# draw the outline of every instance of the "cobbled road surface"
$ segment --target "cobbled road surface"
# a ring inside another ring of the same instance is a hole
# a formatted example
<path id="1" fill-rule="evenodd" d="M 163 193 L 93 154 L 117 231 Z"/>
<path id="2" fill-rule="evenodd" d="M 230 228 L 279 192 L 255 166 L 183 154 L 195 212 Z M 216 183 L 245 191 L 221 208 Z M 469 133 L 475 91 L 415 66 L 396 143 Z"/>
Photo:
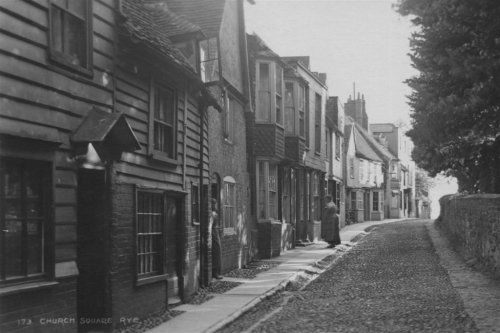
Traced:
<path id="1" fill-rule="evenodd" d="M 242 331 L 263 332 L 447 332 L 478 332 L 474 322 L 465 311 L 462 301 L 450 282 L 448 275 L 440 264 L 425 226 L 425 222 L 412 220 L 377 226 L 351 250 L 344 255 L 330 268 L 303 289 L 289 296 L 288 301 L 276 314 L 255 326 L 256 320 L 255 315 L 251 318 L 245 315 L 238 319 L 229 330 L 239 327 Z M 279 301 L 274 300 L 274 309 L 279 308 Z"/>

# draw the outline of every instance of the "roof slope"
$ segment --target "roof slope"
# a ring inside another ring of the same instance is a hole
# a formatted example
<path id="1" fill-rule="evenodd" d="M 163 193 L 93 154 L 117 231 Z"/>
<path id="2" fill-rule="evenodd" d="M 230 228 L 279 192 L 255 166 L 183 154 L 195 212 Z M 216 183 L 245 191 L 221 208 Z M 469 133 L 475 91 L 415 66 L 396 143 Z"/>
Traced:
<path id="1" fill-rule="evenodd" d="M 397 159 L 390 151 L 374 139 L 374 137 L 357 123 L 355 123 L 355 126 L 358 131 L 364 136 L 366 142 L 378 156 L 384 160 L 393 160 Z"/>
<path id="2" fill-rule="evenodd" d="M 122 13 L 125 17 L 125 21 L 121 25 L 128 34 L 131 37 L 139 40 L 151 49 L 158 51 L 171 61 L 182 67 L 186 70 L 196 75 L 195 70 L 178 49 L 174 46 L 167 33 L 165 26 L 174 26 L 176 22 L 181 22 L 180 20 L 174 20 L 174 16 L 164 11 L 159 11 L 155 6 L 147 5 L 141 0 L 123 0 L 122 5 Z M 178 28 L 177 31 L 193 30 L 195 26 L 189 26 L 182 21 L 182 28 Z"/>
<path id="3" fill-rule="evenodd" d="M 226 0 L 165 0 L 169 9 L 175 13 L 184 17 L 201 28 L 206 35 L 210 37 L 214 37 L 219 35 L 221 25 L 223 17 L 225 4 Z"/>
<path id="4" fill-rule="evenodd" d="M 382 162 L 382 161 L 378 155 L 371 147 L 367 141 L 364 134 L 359 129 L 355 124 L 353 133 L 354 135 L 355 146 L 356 152 L 356 156 L 368 159 L 369 160 L 378 162 Z"/>

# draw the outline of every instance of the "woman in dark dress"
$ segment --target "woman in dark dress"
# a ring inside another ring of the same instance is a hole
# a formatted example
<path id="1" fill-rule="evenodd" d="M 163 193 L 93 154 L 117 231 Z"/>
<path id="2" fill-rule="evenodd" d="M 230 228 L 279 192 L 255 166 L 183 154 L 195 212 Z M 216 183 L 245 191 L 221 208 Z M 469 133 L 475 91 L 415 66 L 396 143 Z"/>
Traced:
<path id="1" fill-rule="evenodd" d="M 321 231 L 322 237 L 328 244 L 329 242 L 328 248 L 333 248 L 337 245 L 341 243 L 339 232 L 339 221 L 337 213 L 338 209 L 333 200 L 332 196 L 328 195 L 325 198 L 325 207 L 323 211 L 321 227 Z"/>
<path id="2" fill-rule="evenodd" d="M 212 208 L 211 217 L 211 221 L 212 227 L 211 225 L 212 239 L 212 274 L 214 278 L 218 279 L 222 279 L 221 271 L 222 255 L 221 249 L 220 230 L 220 226 L 219 215 L 217 212 L 217 200 L 212 198 L 211 204 Z"/>

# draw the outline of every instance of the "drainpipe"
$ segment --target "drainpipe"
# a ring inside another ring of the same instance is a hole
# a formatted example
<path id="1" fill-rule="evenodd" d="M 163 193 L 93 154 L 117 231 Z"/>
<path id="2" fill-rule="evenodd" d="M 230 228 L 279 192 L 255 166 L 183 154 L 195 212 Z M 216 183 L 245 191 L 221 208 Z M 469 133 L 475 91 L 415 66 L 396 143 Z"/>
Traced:
<path id="1" fill-rule="evenodd" d="M 188 102 L 188 92 L 187 92 L 189 87 L 186 83 L 186 88 L 184 92 L 184 117 L 183 132 L 184 130 L 183 139 L 183 160 L 182 173 L 183 189 L 186 190 L 186 169 L 187 165 L 186 161 L 187 155 L 186 148 L 187 150 L 187 124 Z"/>
<path id="2" fill-rule="evenodd" d="M 199 163 L 199 205 L 198 205 L 200 221 L 200 283 L 202 287 L 208 284 L 207 278 L 204 271 L 206 264 L 205 256 L 206 244 L 204 244 L 205 237 L 206 219 L 205 214 L 203 214 L 204 200 L 205 200 L 203 190 L 204 171 L 203 167 L 204 159 L 204 121 L 207 109 L 207 105 L 203 99 L 201 99 L 200 114 L 200 130 L 199 134 L 200 138 L 199 147 L 200 152 Z"/>

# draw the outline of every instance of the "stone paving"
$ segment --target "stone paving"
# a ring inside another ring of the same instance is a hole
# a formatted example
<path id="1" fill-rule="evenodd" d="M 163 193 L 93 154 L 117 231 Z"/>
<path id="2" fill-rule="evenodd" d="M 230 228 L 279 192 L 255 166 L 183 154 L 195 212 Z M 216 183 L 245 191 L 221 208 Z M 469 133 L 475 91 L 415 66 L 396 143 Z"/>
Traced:
<path id="1" fill-rule="evenodd" d="M 499 317 L 500 309 L 498 305 L 500 289 L 496 281 L 484 280 L 457 258 L 430 226 L 430 236 L 426 227 L 429 221 L 406 221 L 377 226 L 356 246 L 339 259 L 332 267 L 303 289 L 292 293 L 284 292 L 270 300 L 259 305 L 265 312 L 259 314 L 259 309 L 241 317 L 220 332 L 409 332 L 500 332 Z"/>

